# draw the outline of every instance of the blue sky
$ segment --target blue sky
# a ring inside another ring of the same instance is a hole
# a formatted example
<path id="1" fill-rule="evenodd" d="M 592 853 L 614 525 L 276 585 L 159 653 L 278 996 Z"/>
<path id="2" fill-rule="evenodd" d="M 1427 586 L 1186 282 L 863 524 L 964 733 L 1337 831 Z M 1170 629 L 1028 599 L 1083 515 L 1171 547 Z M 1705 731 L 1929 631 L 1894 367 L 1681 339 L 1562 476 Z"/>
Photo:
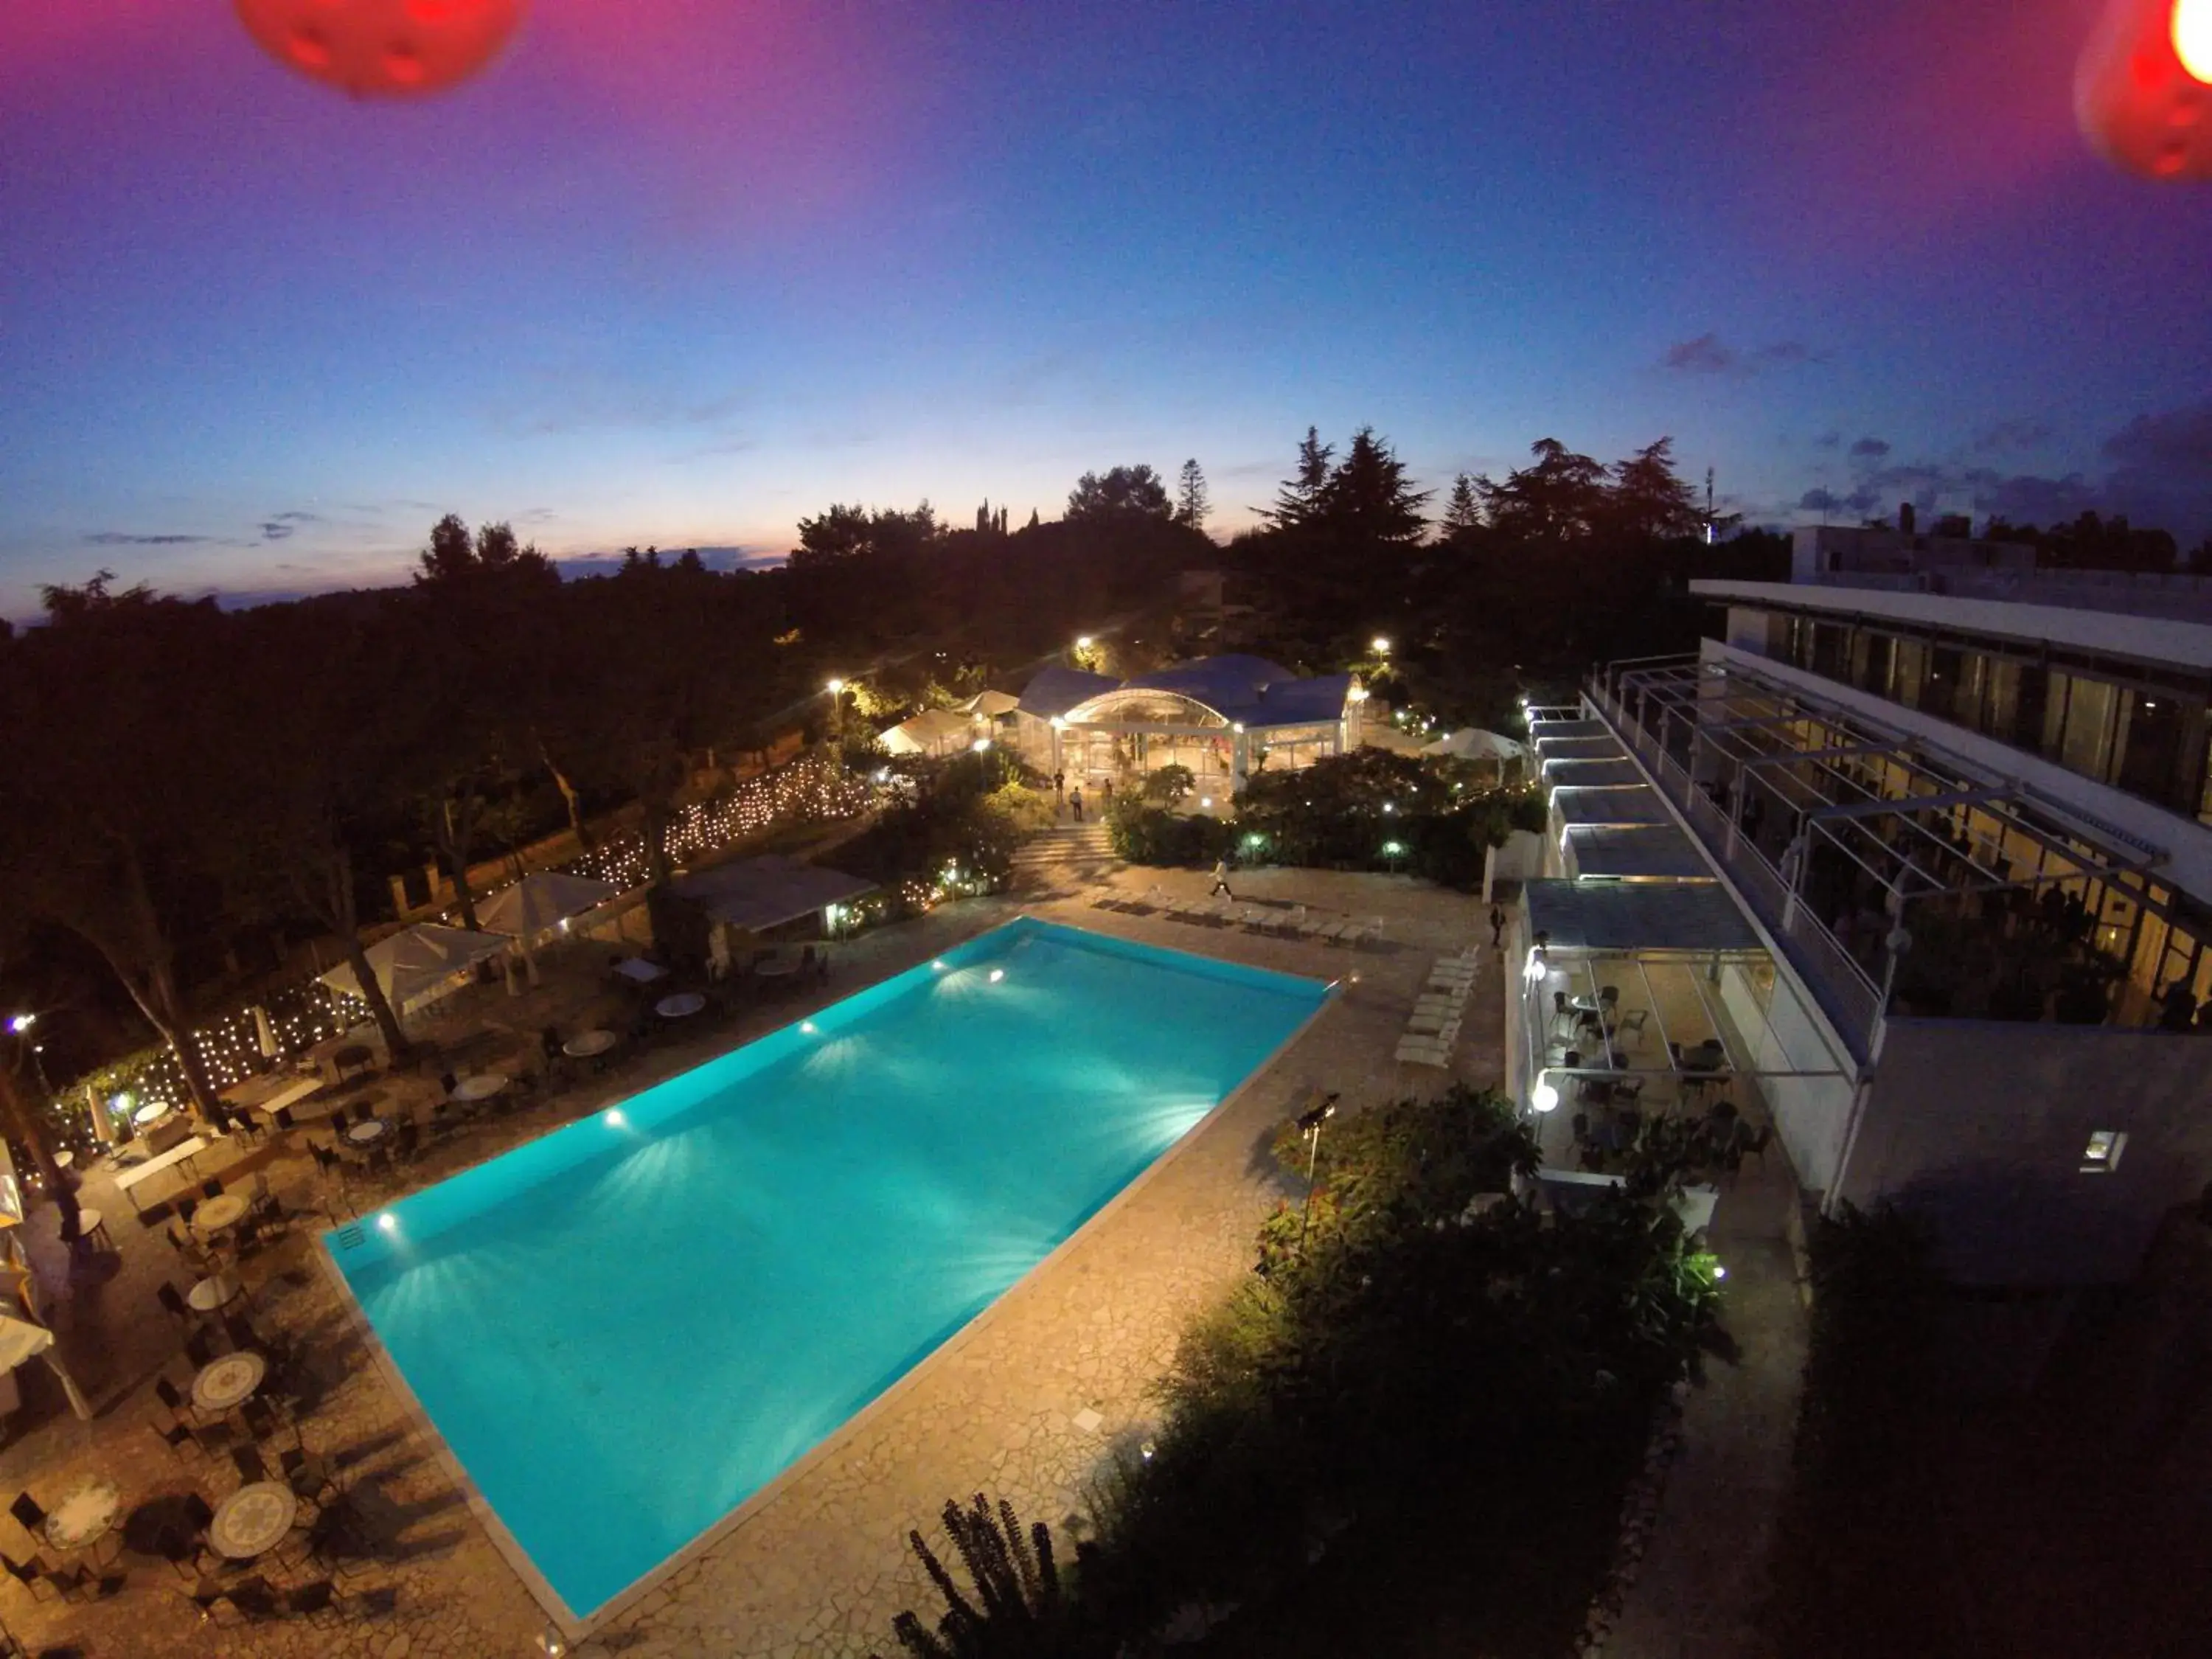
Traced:
<path id="1" fill-rule="evenodd" d="M 1683 467 L 1761 521 L 1923 504 L 2037 517 L 2117 505 L 2197 538 L 2212 530 L 2212 197 L 2136 184 L 2096 161 L 2072 130 L 2069 77 L 2092 10 L 2073 0 L 1602 4 L 1075 3 L 538 0 L 510 51 L 471 86 L 419 104 L 352 103 L 264 60 L 219 0 L 85 0 L 0 14 L 0 614 L 27 614 L 39 581 L 77 581 L 100 566 L 179 592 L 288 592 L 398 579 L 438 514 L 507 520 L 560 555 L 639 544 L 786 549 L 798 518 L 837 500 L 1054 514 L 1079 472 L 1128 460 L 1206 467 L 1224 533 L 1269 497 L 1309 422 L 1334 438 L 1372 422 L 1428 483 L 1513 465 L 1544 434 L 1607 458 L 1670 434 Z"/>

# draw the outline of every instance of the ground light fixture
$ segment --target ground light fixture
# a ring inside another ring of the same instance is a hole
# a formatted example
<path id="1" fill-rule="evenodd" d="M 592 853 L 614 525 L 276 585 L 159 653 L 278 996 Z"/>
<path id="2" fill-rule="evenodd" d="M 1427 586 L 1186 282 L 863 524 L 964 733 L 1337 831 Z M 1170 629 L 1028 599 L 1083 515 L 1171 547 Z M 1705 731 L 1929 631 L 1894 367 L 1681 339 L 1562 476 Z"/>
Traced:
<path id="1" fill-rule="evenodd" d="M 543 1659 L 566 1659 L 572 1650 L 565 1637 L 557 1626 L 549 1626 L 538 1636 L 536 1642 L 536 1650 Z"/>
<path id="2" fill-rule="evenodd" d="M 1339 1096 L 1329 1092 L 1314 1107 L 1296 1118 L 1296 1126 L 1303 1135 L 1310 1137 L 1308 1184 L 1302 1215 L 1298 1249 L 1302 1258 L 1310 1223 L 1319 1144 L 1322 1127 L 1335 1114 Z"/>

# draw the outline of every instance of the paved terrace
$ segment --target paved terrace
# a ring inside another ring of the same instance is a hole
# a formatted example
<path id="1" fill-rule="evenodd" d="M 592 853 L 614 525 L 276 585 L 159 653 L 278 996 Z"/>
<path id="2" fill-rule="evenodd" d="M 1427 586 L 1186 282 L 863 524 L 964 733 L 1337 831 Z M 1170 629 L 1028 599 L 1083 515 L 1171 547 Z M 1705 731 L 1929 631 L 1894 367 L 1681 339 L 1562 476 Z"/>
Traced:
<path id="1" fill-rule="evenodd" d="M 1477 902 L 1402 878 L 1266 870 L 1240 878 L 1239 898 L 1340 910 L 1385 926 L 1380 946 L 1358 951 L 1093 908 L 1097 888 L 1017 902 L 973 901 L 839 948 L 837 975 L 825 990 L 750 1010 L 710 1033 L 661 1043 L 608 1073 L 460 1133 L 429 1151 L 398 1180 L 356 1195 L 366 1208 L 606 1105 L 996 924 L 1021 909 L 1105 933 L 1346 984 L 1314 1025 L 1147 1182 L 929 1361 L 747 1517 L 606 1622 L 587 1649 L 646 1659 L 774 1659 L 889 1651 L 892 1614 L 933 1605 L 903 1542 L 911 1526 L 933 1534 L 943 1500 L 982 1489 L 1012 1498 L 1026 1517 L 1060 1521 L 1079 1510 L 1085 1480 L 1117 1441 L 1139 1436 L 1152 1410 L 1146 1396 L 1187 1320 L 1247 1270 L 1254 1228 L 1280 1196 L 1296 1194 L 1264 1155 L 1272 1128 L 1310 1086 L 1341 1091 L 1348 1108 L 1393 1093 L 1435 1091 L 1445 1074 L 1392 1060 L 1400 1030 L 1432 957 L 1488 937 Z M 308 1448 L 334 1457 L 385 1537 L 384 1558 L 342 1580 L 347 1614 L 337 1621 L 202 1625 L 167 1564 L 126 1553 L 127 1584 L 90 1604 L 35 1603 L 17 1586 L 0 1595 L 5 1621 L 36 1650 L 50 1645 L 88 1656 L 348 1656 L 363 1659 L 484 1659 L 530 1653 L 545 1620 L 447 1474 L 429 1434 L 389 1389 L 313 1259 L 310 1222 L 246 1263 L 258 1316 L 309 1344 L 330 1383 L 300 1416 Z M 90 1424 L 70 1418 L 39 1365 L 21 1371 L 27 1401 L 0 1460 L 0 1499 L 25 1488 L 50 1504 L 80 1474 L 98 1472 L 123 1485 L 125 1513 L 193 1488 L 216 1502 L 236 1484 L 228 1467 L 174 1461 L 149 1432 L 154 1374 L 188 1379 L 176 1327 L 155 1304 L 155 1285 L 188 1278 L 166 1243 L 141 1227 L 103 1170 L 87 1178 L 82 1200 L 106 1212 L 120 1255 L 70 1270 L 46 1206 L 27 1229 L 66 1357 L 100 1410 Z M 572 1030 L 605 993 L 597 955 L 520 1001 L 478 990 L 444 1034 L 495 1021 L 510 1043 L 551 1019 Z M 1476 989 L 1453 1070 L 1475 1085 L 1500 1079 L 1503 1000 L 1493 958 Z M 294 1208 L 326 1201 L 297 1144 L 258 1156 Z M 1130 897 L 1157 884 L 1194 897 L 1208 884 L 1203 874 L 1117 872 L 1108 884 Z M 404 1075 L 372 1080 L 386 1109 L 420 1110 L 435 1085 Z M 0 1519 L 11 1557 L 29 1547 L 11 1520 Z M 280 1584 L 317 1575 L 276 1569 Z"/>

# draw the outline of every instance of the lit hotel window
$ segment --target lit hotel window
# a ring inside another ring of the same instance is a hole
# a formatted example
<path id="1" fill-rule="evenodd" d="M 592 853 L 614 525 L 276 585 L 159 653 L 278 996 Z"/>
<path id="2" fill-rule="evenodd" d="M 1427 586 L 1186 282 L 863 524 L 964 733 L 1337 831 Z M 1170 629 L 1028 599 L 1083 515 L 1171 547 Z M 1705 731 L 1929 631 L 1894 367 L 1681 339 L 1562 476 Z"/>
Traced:
<path id="1" fill-rule="evenodd" d="M 2114 1172 L 2118 1168 L 2124 1152 L 2127 1137 L 2124 1132 L 2099 1131 L 2092 1133 L 2084 1152 L 2081 1172 L 2097 1174 Z"/>

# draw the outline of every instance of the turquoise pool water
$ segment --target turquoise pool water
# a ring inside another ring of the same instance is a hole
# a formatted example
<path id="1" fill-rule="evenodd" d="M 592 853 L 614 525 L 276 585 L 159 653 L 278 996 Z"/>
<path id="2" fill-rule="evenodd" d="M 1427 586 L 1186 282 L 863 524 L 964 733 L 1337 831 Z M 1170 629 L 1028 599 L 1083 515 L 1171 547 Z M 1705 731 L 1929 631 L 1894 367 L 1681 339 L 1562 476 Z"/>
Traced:
<path id="1" fill-rule="evenodd" d="M 1023 919 L 695 1070 L 325 1236 L 325 1246 L 416 1397 L 503 1524 L 574 1613 L 586 1615 L 653 1570 L 775 1478 L 981 1311 L 1204 1117 L 1321 1006 L 1326 987 Z"/>

